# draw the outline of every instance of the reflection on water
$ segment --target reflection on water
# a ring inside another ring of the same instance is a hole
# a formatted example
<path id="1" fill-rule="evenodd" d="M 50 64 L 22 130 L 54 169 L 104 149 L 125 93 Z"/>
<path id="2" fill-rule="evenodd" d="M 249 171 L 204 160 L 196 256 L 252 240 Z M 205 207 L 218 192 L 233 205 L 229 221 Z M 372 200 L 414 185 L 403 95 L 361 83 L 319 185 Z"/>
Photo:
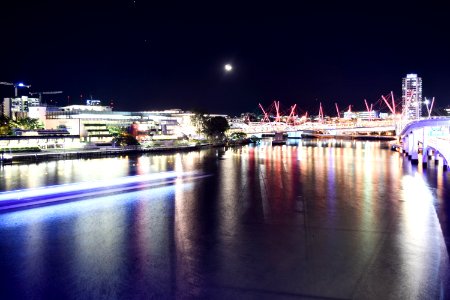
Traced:
<path id="1" fill-rule="evenodd" d="M 360 298 L 369 291 L 374 298 L 396 295 L 400 298 L 434 298 L 445 289 L 449 266 L 444 237 L 448 237 L 447 223 L 450 180 L 448 173 L 439 168 L 414 167 L 398 153 L 389 151 L 383 142 L 295 140 L 284 146 L 259 145 L 228 149 L 219 148 L 179 154 L 133 156 L 92 160 L 74 160 L 7 166 L 1 169 L 0 191 L 85 181 L 101 180 L 166 171 L 188 172 L 197 170 L 213 176 L 191 182 L 179 177 L 173 184 L 156 188 L 140 187 L 131 192 L 20 211 L 0 214 L 0 250 L 4 257 L 0 261 L 3 278 L 0 289 L 13 297 L 46 298 L 50 295 L 71 298 L 195 298 L 220 296 L 224 298 L 295 295 L 300 296 L 344 298 Z"/>

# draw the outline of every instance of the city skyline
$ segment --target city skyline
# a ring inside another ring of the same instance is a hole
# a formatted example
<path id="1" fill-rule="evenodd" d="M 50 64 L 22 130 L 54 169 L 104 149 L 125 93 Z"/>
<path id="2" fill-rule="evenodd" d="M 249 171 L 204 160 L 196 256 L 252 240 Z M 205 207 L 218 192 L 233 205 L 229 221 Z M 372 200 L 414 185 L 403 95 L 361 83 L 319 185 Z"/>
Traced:
<path id="1" fill-rule="evenodd" d="M 296 103 L 300 113 L 307 111 L 311 114 L 316 114 L 321 101 L 326 114 L 334 115 L 334 103 L 338 103 L 341 109 L 353 104 L 356 110 L 364 110 L 364 99 L 373 104 L 382 96 L 393 90 L 397 99 L 401 99 L 401 77 L 414 72 L 424 79 L 423 95 L 427 97 L 436 97 L 436 107 L 449 106 L 450 92 L 446 84 L 450 79 L 447 71 L 450 66 L 449 43 L 444 39 L 447 27 L 441 8 L 420 7 L 404 10 L 399 6 L 358 7 L 353 5 L 314 7 L 305 5 L 292 7 L 243 5 L 239 6 L 211 6 L 147 4 L 139 1 L 61 3 L 50 1 L 38 3 L 3 4 L 1 23 L 5 31 L 2 38 L 8 44 L 1 59 L 2 71 L 0 81 L 21 82 L 32 85 L 29 91 L 65 91 L 59 99 L 70 104 L 79 104 L 82 100 L 92 97 L 109 104 L 112 99 L 116 110 L 137 110 L 178 108 L 186 110 L 199 109 L 230 114 L 258 111 L 258 103 L 268 106 L 276 99 L 287 108 Z M 0 86 L 0 97 L 12 96 L 12 87 Z M 223 69 L 227 63 L 234 68 L 228 72 Z"/>

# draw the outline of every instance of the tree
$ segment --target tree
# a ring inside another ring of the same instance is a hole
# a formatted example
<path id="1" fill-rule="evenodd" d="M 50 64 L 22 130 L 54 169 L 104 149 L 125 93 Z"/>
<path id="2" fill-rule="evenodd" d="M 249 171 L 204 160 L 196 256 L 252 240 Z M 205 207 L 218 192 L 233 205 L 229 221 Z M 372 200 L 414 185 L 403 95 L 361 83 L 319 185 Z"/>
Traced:
<path id="1" fill-rule="evenodd" d="M 191 121 L 194 126 L 196 129 L 196 133 L 200 135 L 200 134 L 204 133 L 205 123 L 208 118 L 209 117 L 202 112 L 195 112 L 193 116 L 191 116 Z"/>
<path id="2" fill-rule="evenodd" d="M 123 146 L 139 145 L 139 143 L 135 137 L 128 133 L 122 133 L 113 138 L 113 144 Z"/>
<path id="3" fill-rule="evenodd" d="M 226 118 L 220 116 L 216 116 L 214 117 L 210 117 L 208 118 L 204 121 L 203 132 L 209 138 L 215 141 L 220 141 L 224 139 L 225 137 L 225 133 L 230 127 L 228 122 Z"/>
<path id="4" fill-rule="evenodd" d="M 247 134 L 244 132 L 234 132 L 230 135 L 230 139 L 233 140 L 243 140 L 247 138 Z"/>
<path id="5" fill-rule="evenodd" d="M 35 130 L 43 128 L 42 124 L 40 124 L 39 119 L 25 117 L 23 118 L 19 118 L 15 120 L 10 120 L 10 123 L 11 127 L 18 128 L 24 130 Z"/>
<path id="6" fill-rule="evenodd" d="M 117 137 L 123 134 L 127 133 L 126 130 L 126 128 L 113 125 L 111 125 L 107 127 L 107 128 L 109 132 L 113 137 Z"/>
<path id="7" fill-rule="evenodd" d="M 128 133 L 126 128 L 124 127 L 117 126 L 113 125 L 111 125 L 107 127 L 110 133 L 113 137 L 112 144 L 122 146 L 139 145 L 139 143 L 136 138 L 129 133 Z"/>
<path id="8" fill-rule="evenodd" d="M 191 118 L 192 123 L 196 128 L 197 134 L 203 134 L 213 141 L 222 141 L 225 137 L 225 133 L 230 127 L 226 118 L 220 116 L 216 116 L 212 117 L 208 115 L 201 112 L 196 112 Z"/>
<path id="9" fill-rule="evenodd" d="M 3 114 L 0 114 L 0 135 L 10 135 L 12 134 L 12 130 L 10 122 L 11 122 L 10 118 L 9 118 Z"/>

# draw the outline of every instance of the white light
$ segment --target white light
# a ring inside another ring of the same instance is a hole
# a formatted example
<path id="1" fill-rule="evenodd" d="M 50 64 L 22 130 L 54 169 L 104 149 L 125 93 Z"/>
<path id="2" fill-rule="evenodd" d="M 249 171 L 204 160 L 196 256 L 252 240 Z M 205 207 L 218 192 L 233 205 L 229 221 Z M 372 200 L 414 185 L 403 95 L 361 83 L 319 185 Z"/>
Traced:
<path id="1" fill-rule="evenodd" d="M 224 66 L 225 70 L 225 71 L 230 72 L 233 68 L 231 64 L 227 64 Z"/>
<path id="2" fill-rule="evenodd" d="M 86 196 L 97 196 L 104 192 L 121 191 L 136 189 L 136 187 L 149 187 L 158 186 L 166 184 L 173 184 L 177 179 L 190 180 L 198 179 L 209 176 L 196 171 L 184 172 L 178 172 L 170 171 L 168 172 L 154 173 L 143 175 L 128 176 L 112 179 L 96 181 L 91 181 L 50 186 L 10 191 L 0 192 L 0 211 L 24 207 L 32 205 L 49 203 L 66 200 L 70 200 Z"/>

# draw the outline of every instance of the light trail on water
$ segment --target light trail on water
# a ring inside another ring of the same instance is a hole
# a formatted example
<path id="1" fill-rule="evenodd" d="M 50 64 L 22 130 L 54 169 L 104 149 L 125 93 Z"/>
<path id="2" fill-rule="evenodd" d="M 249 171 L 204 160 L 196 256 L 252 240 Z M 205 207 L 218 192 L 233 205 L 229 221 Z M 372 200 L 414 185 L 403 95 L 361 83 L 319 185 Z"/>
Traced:
<path id="1" fill-rule="evenodd" d="M 0 211 L 16 209 L 34 205 L 47 204 L 55 202 L 65 201 L 97 196 L 106 194 L 121 193 L 132 190 L 148 188 L 164 185 L 173 184 L 178 180 L 187 181 L 191 181 L 209 176 L 196 171 L 188 172 L 179 172 L 172 171 L 142 175 L 127 176 L 113 179 L 74 183 L 27 189 L 8 191 L 0 193 Z"/>

